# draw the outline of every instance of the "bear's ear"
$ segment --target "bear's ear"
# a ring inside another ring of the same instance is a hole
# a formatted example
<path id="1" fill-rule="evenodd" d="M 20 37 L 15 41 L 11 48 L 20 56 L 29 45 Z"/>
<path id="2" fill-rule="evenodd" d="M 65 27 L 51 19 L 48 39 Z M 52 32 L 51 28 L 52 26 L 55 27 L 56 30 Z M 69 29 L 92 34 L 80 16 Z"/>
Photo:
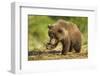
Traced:
<path id="1" fill-rule="evenodd" d="M 53 28 L 53 27 L 50 23 L 48 26 L 49 29 Z"/>

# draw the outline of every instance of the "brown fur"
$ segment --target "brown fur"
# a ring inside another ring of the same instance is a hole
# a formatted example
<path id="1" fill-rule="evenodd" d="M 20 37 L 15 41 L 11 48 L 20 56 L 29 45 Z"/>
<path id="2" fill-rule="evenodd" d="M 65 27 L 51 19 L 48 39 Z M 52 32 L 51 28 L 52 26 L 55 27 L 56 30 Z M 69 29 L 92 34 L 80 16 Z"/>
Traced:
<path id="1" fill-rule="evenodd" d="M 80 52 L 81 48 L 81 33 L 76 24 L 74 24 L 74 23 L 63 20 L 59 19 L 61 20 L 59 20 L 55 23 L 47 27 L 49 28 L 48 32 L 50 39 L 50 40 L 47 46 L 48 49 L 52 49 L 56 47 L 59 42 L 61 42 L 63 47 L 62 48 L 62 53 L 63 55 L 67 54 L 68 50 L 70 53 L 74 47 L 74 49 L 78 54 Z M 54 43 L 53 41 L 54 39 Z"/>

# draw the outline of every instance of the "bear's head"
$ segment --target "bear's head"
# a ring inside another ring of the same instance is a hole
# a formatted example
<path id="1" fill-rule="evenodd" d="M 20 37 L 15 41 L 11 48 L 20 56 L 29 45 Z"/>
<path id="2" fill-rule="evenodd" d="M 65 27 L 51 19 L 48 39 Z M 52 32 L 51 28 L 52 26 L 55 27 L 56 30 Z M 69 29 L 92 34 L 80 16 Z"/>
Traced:
<path id="1" fill-rule="evenodd" d="M 48 44 L 47 42 L 47 47 L 46 45 L 47 49 L 51 49 L 55 48 L 60 41 L 64 39 L 66 35 L 64 34 L 66 34 L 66 30 L 62 27 L 60 27 L 60 24 L 56 23 L 51 25 L 50 23 L 48 26 L 48 33 L 50 40 Z"/>

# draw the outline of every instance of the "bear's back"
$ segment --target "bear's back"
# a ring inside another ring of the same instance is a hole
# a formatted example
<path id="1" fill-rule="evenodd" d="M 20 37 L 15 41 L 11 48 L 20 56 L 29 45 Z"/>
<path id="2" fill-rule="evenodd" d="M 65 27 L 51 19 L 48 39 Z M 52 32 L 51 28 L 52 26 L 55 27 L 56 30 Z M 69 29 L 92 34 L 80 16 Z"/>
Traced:
<path id="1" fill-rule="evenodd" d="M 71 31 L 74 30 L 72 31 L 78 30 L 78 29 L 77 25 L 69 21 L 66 21 L 61 19 L 57 21 L 57 27 L 62 28 L 62 27 L 69 31 Z"/>
<path id="2" fill-rule="evenodd" d="M 58 23 L 57 27 L 62 28 L 64 28 L 67 32 L 68 30 L 68 32 L 70 36 L 72 40 L 74 35 L 75 38 L 78 38 L 76 37 L 80 38 L 81 37 L 81 33 L 79 29 L 76 24 L 73 23 L 69 21 L 62 20 L 58 20 L 58 22 L 56 23 Z"/>

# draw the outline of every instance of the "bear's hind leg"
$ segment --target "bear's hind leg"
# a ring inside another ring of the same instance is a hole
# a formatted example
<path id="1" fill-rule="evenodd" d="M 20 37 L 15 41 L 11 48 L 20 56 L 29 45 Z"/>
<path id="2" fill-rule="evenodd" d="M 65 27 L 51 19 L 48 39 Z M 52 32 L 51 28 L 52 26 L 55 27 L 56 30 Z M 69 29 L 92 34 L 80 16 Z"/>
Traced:
<path id="1" fill-rule="evenodd" d="M 72 47 L 73 49 L 72 44 L 73 43 L 70 43 L 69 53 L 70 52 L 72 52 Z"/>
<path id="2" fill-rule="evenodd" d="M 73 47 L 76 53 L 80 53 L 81 49 L 81 45 L 79 44 L 75 44 L 74 47 Z"/>

